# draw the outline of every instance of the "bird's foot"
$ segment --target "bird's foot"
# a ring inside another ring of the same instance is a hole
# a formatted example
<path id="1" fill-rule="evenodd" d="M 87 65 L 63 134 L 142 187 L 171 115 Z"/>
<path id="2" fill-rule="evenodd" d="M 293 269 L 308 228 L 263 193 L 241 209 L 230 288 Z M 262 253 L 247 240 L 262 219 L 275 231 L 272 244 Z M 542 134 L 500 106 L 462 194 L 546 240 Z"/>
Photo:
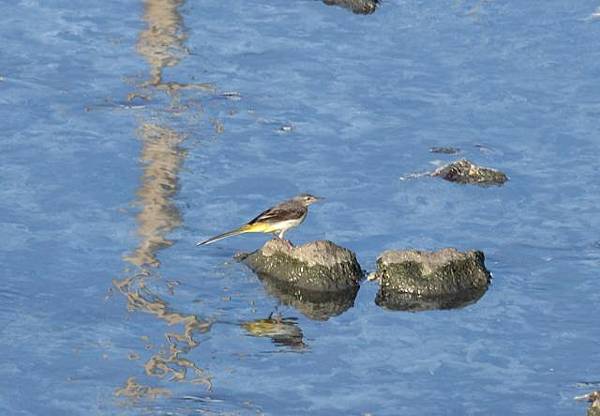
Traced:
<path id="1" fill-rule="evenodd" d="M 294 246 L 291 241 L 288 240 L 279 236 L 280 235 L 274 235 L 274 239 L 277 240 L 281 241 L 281 242 L 286 244 L 290 249 L 294 247 Z"/>

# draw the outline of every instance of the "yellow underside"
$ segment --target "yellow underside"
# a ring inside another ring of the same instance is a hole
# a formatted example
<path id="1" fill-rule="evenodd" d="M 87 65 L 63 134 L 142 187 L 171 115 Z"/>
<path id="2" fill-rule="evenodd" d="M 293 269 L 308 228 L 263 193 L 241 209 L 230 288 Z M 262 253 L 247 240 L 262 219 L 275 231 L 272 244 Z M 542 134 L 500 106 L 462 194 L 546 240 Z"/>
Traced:
<path id="1" fill-rule="evenodd" d="M 270 233 L 280 231 L 280 228 L 278 228 L 272 224 L 260 223 L 257 223 L 253 224 L 249 224 L 242 227 L 241 230 L 242 231 L 246 233 L 256 233 L 254 232 Z"/>

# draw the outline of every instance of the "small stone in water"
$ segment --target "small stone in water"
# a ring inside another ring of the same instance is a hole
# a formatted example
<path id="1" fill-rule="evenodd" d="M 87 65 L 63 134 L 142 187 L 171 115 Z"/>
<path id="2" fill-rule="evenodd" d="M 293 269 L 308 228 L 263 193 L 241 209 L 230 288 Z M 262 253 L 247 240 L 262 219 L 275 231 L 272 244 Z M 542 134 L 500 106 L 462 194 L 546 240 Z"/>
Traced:
<path id="1" fill-rule="evenodd" d="M 451 154 L 455 154 L 460 152 L 459 148 L 440 146 L 442 147 L 435 146 L 430 148 L 430 152 L 432 153 Z"/>

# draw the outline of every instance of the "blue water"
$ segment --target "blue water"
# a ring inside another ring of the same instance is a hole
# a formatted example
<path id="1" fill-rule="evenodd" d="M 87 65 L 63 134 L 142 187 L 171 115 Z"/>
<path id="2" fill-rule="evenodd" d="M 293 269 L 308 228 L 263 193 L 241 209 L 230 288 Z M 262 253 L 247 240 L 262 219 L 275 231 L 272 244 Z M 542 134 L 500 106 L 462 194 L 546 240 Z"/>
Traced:
<path id="1" fill-rule="evenodd" d="M 599 35 L 598 2 L 547 1 L 511 2 L 454 0 L 443 3 L 388 0 L 374 13 L 365 17 L 315 0 L 100 2 L 26 0 L 0 3 L 0 117 L 2 128 L 0 160 L 0 276 L 0 413 L 7 415 L 190 415 L 194 414 L 285 415 L 584 415 L 586 406 L 572 398 L 598 388 L 600 225 Z M 290 237 L 296 244 L 326 238 L 355 251 L 364 269 L 373 271 L 377 254 L 389 248 L 437 249 L 449 246 L 483 250 L 494 281 L 477 304 L 456 310 L 414 313 L 386 311 L 374 304 L 377 283 L 365 281 L 351 309 L 325 320 L 315 320 L 267 293 L 258 277 L 231 259 L 236 252 L 254 250 L 266 240 L 260 235 L 243 236 L 198 249 L 194 242 L 239 225 L 274 203 L 304 190 L 327 198 Z M 511 180 L 502 187 L 461 186 L 419 175 L 459 156 L 507 172 Z M 287 318 L 303 332 L 302 348 L 251 335 L 241 324 L 274 314 Z M 429 153 L 431 146 L 460 147 L 458 156 Z"/>

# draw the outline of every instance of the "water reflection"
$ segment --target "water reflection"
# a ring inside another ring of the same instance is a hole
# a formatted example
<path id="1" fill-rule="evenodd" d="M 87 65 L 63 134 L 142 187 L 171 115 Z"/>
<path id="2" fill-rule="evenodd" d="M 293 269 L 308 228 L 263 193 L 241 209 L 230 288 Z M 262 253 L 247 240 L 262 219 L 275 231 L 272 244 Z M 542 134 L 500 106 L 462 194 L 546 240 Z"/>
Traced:
<path id="1" fill-rule="evenodd" d="M 303 289 L 294 286 L 268 275 L 258 274 L 259 278 L 263 284 L 267 293 L 277 298 L 282 304 L 291 306 L 299 311 L 310 319 L 322 321 L 341 314 L 353 306 L 358 291 L 358 287 L 338 292 L 320 292 Z"/>
<path id="2" fill-rule="evenodd" d="M 322 0 L 327 5 L 334 5 L 338 6 L 343 7 L 350 10 L 356 14 L 371 14 L 375 12 L 380 2 L 379 0 Z"/>
<path id="3" fill-rule="evenodd" d="M 165 397 L 170 397 L 170 393 L 167 389 L 149 387 L 149 386 L 140 385 L 134 377 L 130 377 L 126 382 L 124 387 L 117 390 L 114 394 L 118 397 L 128 398 L 133 401 L 137 401 L 144 398 L 150 398 L 154 399 L 160 396 Z"/>
<path id="4" fill-rule="evenodd" d="M 271 339 L 275 345 L 286 346 L 296 349 L 304 349 L 306 346 L 303 341 L 303 333 L 297 322 L 297 318 L 285 318 L 281 316 L 276 316 L 272 315 L 267 318 L 244 322 L 241 326 L 247 331 L 248 335 L 258 337 L 267 337 Z"/>
<path id="5" fill-rule="evenodd" d="M 141 184 L 137 192 L 137 204 L 141 207 L 137 217 L 140 244 L 124 259 L 136 267 L 136 273 L 114 282 L 118 290 L 127 298 L 128 310 L 148 313 L 163 321 L 170 327 L 179 326 L 181 330 L 166 331 L 165 336 L 166 343 L 144 363 L 145 375 L 173 381 L 186 381 L 211 386 L 210 376 L 201 368 L 183 355 L 199 345 L 196 336 L 210 330 L 212 323 L 193 314 L 180 313 L 172 309 L 169 304 L 150 288 L 150 280 L 154 284 L 164 284 L 167 292 L 174 290 L 168 282 L 161 282 L 157 269 L 161 266 L 156 252 L 173 245 L 166 235 L 182 224 L 182 217 L 173 199 L 178 190 L 178 176 L 186 155 L 181 145 L 185 136 L 170 127 L 166 123 L 141 121 L 137 133 L 142 145 L 140 160 L 143 165 Z M 184 44 L 186 37 L 181 15 L 178 10 L 184 0 L 146 0 L 144 4 L 144 19 L 148 26 L 140 35 L 136 51 L 146 59 L 150 67 L 149 81 L 143 83 L 142 88 L 167 91 L 173 104 L 179 101 L 178 92 L 187 85 L 174 82 L 168 83 L 163 82 L 163 72 L 165 68 L 177 65 L 188 52 Z M 169 395 L 169 389 L 141 386 L 135 378 L 129 377 L 122 388 L 116 390 L 115 395 L 135 400 L 144 397 L 152 398 Z M 134 91 L 129 98 L 143 96 L 148 99 L 146 95 Z M 202 89 L 203 85 L 199 84 L 194 87 Z"/>
<path id="6" fill-rule="evenodd" d="M 138 191 L 138 202 L 141 207 L 141 211 L 138 215 L 138 233 L 141 239 L 139 247 L 125 259 L 136 266 L 148 265 L 156 267 L 160 264 L 155 253 L 160 249 L 170 246 L 172 242 L 166 238 L 166 234 L 181 224 L 181 215 L 171 198 L 177 193 L 177 176 L 186 153 L 179 146 L 182 141 L 182 136 L 174 131 L 154 124 L 143 124 L 139 129 L 138 134 L 143 144 L 141 158 L 144 165 L 142 177 L 142 184 Z"/>
<path id="7" fill-rule="evenodd" d="M 144 13 L 143 18 L 147 24 L 147 29 L 140 34 L 137 45 L 137 52 L 146 59 L 150 67 L 150 78 L 147 83 L 153 86 L 162 85 L 163 72 L 164 68 L 176 66 L 189 52 L 184 43 L 187 38 L 181 15 L 178 8 L 184 4 L 184 0 L 145 0 L 144 5 Z"/>
<path id="8" fill-rule="evenodd" d="M 214 85 L 207 83 L 184 83 L 173 81 L 165 82 L 163 74 L 165 68 L 175 66 L 190 53 L 184 42 L 187 38 L 179 8 L 186 2 L 183 0 L 145 0 L 144 5 L 144 14 L 143 18 L 147 24 L 147 29 L 140 34 L 137 45 L 137 52 L 146 59 L 150 67 L 150 77 L 141 87 L 152 87 L 158 90 L 163 90 L 172 95 L 180 90 L 187 89 L 207 91 L 215 91 Z"/>
<path id="9" fill-rule="evenodd" d="M 443 296 L 432 298 L 427 298 L 408 293 L 396 293 L 380 288 L 375 299 L 375 303 L 379 306 L 390 310 L 415 312 L 439 309 L 455 309 L 464 307 L 476 303 L 486 292 L 488 288 L 479 289 L 448 296 Z"/>

